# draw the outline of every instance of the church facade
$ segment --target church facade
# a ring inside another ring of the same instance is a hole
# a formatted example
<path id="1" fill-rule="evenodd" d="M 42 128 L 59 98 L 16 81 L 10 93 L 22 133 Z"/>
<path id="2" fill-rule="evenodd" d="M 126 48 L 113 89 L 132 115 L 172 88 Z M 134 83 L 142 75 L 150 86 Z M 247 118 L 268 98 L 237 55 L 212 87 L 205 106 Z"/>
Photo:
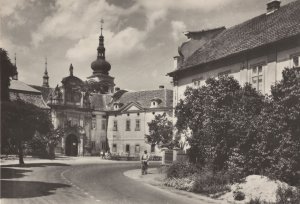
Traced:
<path id="1" fill-rule="evenodd" d="M 111 65 L 106 59 L 105 54 L 104 39 L 101 26 L 101 33 L 99 37 L 99 42 L 96 60 L 91 63 L 92 74 L 83 80 L 76 76 L 76 69 L 71 63 L 69 67 L 69 76 L 64 77 L 59 85 L 54 88 L 49 87 L 49 78 L 46 59 L 42 86 L 33 85 L 27 86 L 27 90 L 31 91 L 31 95 L 35 94 L 40 100 L 40 104 L 44 105 L 51 113 L 52 122 L 55 128 L 64 128 L 64 135 L 55 150 L 56 154 L 60 154 L 70 156 L 82 156 L 97 155 L 109 151 L 114 154 L 136 156 L 144 150 L 150 151 L 155 155 L 160 154 L 159 149 L 150 145 L 145 143 L 145 134 L 148 134 L 148 123 L 154 118 L 155 114 L 161 114 L 165 113 L 172 118 L 172 104 L 173 92 L 162 87 L 156 90 L 129 92 L 115 87 L 114 77 L 110 76 Z M 19 83 L 17 76 L 12 79 L 14 85 L 11 90 L 13 97 Z M 132 122 L 128 126 L 129 118 Z M 115 120 L 119 126 L 116 128 Z M 136 127 L 131 129 L 131 125 Z"/>

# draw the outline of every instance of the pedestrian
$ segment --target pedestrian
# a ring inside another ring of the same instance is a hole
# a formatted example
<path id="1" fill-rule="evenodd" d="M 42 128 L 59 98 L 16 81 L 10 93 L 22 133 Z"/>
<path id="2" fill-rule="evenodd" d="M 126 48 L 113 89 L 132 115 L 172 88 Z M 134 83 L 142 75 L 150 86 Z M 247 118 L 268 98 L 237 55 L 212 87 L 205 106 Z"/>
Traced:
<path id="1" fill-rule="evenodd" d="M 147 154 L 147 150 L 145 150 L 144 153 L 141 158 L 141 167 L 142 175 L 147 174 L 148 164 L 149 159 L 149 155 Z"/>

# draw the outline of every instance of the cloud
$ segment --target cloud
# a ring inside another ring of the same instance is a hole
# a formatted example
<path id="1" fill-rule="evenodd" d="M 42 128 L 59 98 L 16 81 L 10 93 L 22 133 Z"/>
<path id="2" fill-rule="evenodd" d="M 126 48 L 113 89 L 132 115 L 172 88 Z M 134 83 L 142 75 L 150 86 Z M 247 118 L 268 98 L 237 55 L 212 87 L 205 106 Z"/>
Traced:
<path id="1" fill-rule="evenodd" d="M 175 42 L 178 42 L 179 39 L 183 37 L 182 33 L 187 29 L 185 24 L 183 23 L 185 22 L 179 21 L 173 21 L 171 22 L 172 30 L 172 35 Z"/>
<path id="2" fill-rule="evenodd" d="M 105 31 L 105 39 L 106 55 L 108 59 L 118 59 L 126 57 L 132 53 L 140 51 L 144 49 L 144 45 L 141 43 L 145 37 L 145 33 L 136 29 L 131 27 L 127 27 L 127 28 L 115 34 L 109 31 Z M 79 40 L 77 44 L 66 52 L 66 57 L 72 61 L 80 61 L 78 62 L 84 61 L 88 58 L 91 58 L 96 55 L 97 51 L 96 51 L 98 44 L 98 40 L 99 34 L 94 34 Z"/>
<path id="3" fill-rule="evenodd" d="M 5 17 L 10 15 L 14 13 L 17 7 L 18 8 L 23 8 L 24 6 L 25 0 L 0 0 L 0 17 Z"/>
<path id="4" fill-rule="evenodd" d="M 116 23 L 118 14 L 129 12 L 121 8 L 117 7 L 113 5 L 109 5 L 105 0 L 96 1 L 82 0 L 79 1 L 75 0 L 63 1 L 57 1 L 56 10 L 52 15 L 47 17 L 37 30 L 37 31 L 32 34 L 32 45 L 38 46 L 45 38 L 50 37 L 57 38 L 62 37 L 73 40 L 77 40 L 83 38 L 99 31 L 100 24 L 99 22 L 101 17 L 105 18 L 105 27 L 107 28 L 115 23 Z"/>

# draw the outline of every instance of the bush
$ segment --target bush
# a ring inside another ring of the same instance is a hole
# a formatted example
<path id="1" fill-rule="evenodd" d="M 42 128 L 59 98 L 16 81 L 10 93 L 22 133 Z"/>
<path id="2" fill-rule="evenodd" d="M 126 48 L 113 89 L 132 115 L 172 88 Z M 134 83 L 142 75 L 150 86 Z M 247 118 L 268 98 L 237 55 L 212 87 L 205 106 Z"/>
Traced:
<path id="1" fill-rule="evenodd" d="M 192 191 L 193 189 L 194 184 L 195 180 L 194 182 L 194 177 L 192 176 L 188 176 L 190 177 L 182 178 L 167 178 L 165 182 L 165 185 L 168 186 L 173 187 L 180 190 Z"/>
<path id="2" fill-rule="evenodd" d="M 196 166 L 196 165 L 186 162 L 174 162 L 174 163 L 170 165 L 166 172 L 167 176 L 167 178 L 183 178 L 188 177 L 198 172 L 199 170 Z"/>
<path id="3" fill-rule="evenodd" d="M 236 200 L 240 201 L 245 199 L 245 193 L 244 193 L 240 191 L 237 191 L 233 192 L 234 201 L 235 200 Z"/>
<path id="4" fill-rule="evenodd" d="M 194 192 L 206 194 L 212 194 L 221 193 L 225 192 L 230 191 L 230 187 L 228 185 L 230 182 L 230 178 L 227 173 L 221 172 L 215 172 L 215 173 L 210 170 L 205 169 L 198 173 L 195 179 L 195 183 L 194 183 L 192 191 Z"/>
<path id="5" fill-rule="evenodd" d="M 260 200 L 259 198 L 254 198 L 256 199 L 251 198 L 251 200 L 246 204 L 265 204 L 265 202 Z"/>
<path id="6" fill-rule="evenodd" d="M 276 203 L 279 204 L 299 204 L 300 202 L 300 190 L 299 188 L 287 187 L 289 188 L 279 187 L 277 191 L 276 199 Z"/>

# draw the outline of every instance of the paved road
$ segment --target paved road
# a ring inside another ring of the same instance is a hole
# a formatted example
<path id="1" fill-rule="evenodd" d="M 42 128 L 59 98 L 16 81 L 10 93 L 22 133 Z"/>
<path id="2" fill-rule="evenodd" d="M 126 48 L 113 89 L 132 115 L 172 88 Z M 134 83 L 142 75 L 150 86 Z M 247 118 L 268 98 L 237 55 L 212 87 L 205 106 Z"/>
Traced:
<path id="1" fill-rule="evenodd" d="M 61 160 L 47 163 L 43 162 L 28 164 L 24 167 L 20 168 L 15 165 L 1 166 L 1 204 L 8 203 L 28 203 L 32 204 L 37 203 L 70 203 L 74 204 L 79 203 L 103 203 L 107 204 L 114 203 L 126 204 L 161 203 L 179 204 L 186 203 L 204 203 L 193 199 L 172 193 L 131 179 L 123 175 L 124 171 L 140 167 L 138 163 L 100 161 L 95 159 L 78 159 L 70 160 L 66 159 L 65 161 Z"/>

